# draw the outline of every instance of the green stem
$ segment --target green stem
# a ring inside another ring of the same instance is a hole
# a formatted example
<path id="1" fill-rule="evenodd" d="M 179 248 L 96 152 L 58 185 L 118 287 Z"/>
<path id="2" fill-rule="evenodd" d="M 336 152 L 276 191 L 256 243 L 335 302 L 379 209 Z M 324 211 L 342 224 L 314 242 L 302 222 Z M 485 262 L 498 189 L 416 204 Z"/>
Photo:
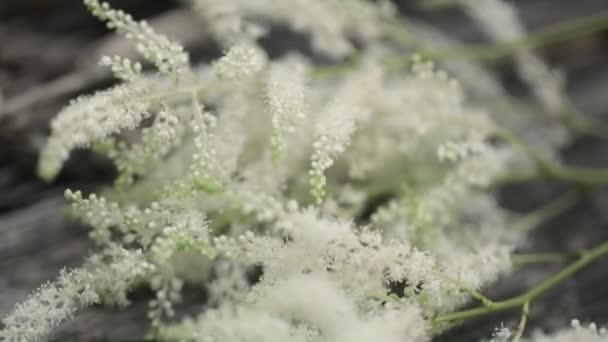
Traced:
<path id="1" fill-rule="evenodd" d="M 473 289 L 469 288 L 463 284 L 458 280 L 451 277 L 439 271 L 436 271 L 436 274 L 445 281 L 450 283 L 457 287 L 462 291 L 468 293 L 471 297 L 476 299 L 480 301 L 484 306 L 489 306 L 494 302 L 479 292 Z"/>
<path id="2" fill-rule="evenodd" d="M 553 263 L 560 263 L 568 260 L 570 257 L 566 255 L 557 253 L 535 253 L 533 254 L 516 254 L 511 256 L 511 260 L 513 264 L 521 266 L 530 264 Z"/>
<path id="3" fill-rule="evenodd" d="M 595 32 L 601 31 L 608 28 L 608 12 L 601 12 L 578 18 L 549 26 L 532 33 L 526 37 L 511 42 L 488 45 L 472 45 L 457 49 L 451 49 L 443 51 L 435 51 L 423 52 L 422 55 L 428 58 L 435 59 L 440 59 L 462 57 L 472 58 L 480 60 L 494 60 L 508 55 L 523 48 L 533 49 L 543 46 L 547 46 Z"/>
<path id="4" fill-rule="evenodd" d="M 590 264 L 600 258 L 608 255 L 608 242 L 604 242 L 598 246 L 582 253 L 579 259 L 572 263 L 561 271 L 530 290 L 518 296 L 506 300 L 495 302 L 485 306 L 456 312 L 436 317 L 433 321 L 436 323 L 442 323 L 454 321 L 464 320 L 519 307 L 531 302 L 538 297 L 559 284 Z"/>
<path id="5" fill-rule="evenodd" d="M 608 11 L 598 13 L 549 26 L 532 33 L 524 38 L 510 42 L 494 44 L 470 44 L 457 48 L 452 48 L 441 50 L 431 50 L 421 51 L 420 53 L 424 58 L 438 61 L 442 60 L 458 58 L 468 58 L 480 60 L 493 60 L 501 58 L 511 54 L 523 48 L 533 49 L 543 46 L 547 46 L 595 32 L 601 31 L 608 28 Z M 411 64 L 411 58 L 402 56 L 392 56 L 384 60 L 385 64 L 393 68 L 400 68 Z"/>
<path id="6" fill-rule="evenodd" d="M 528 182 L 534 181 L 544 178 L 538 172 L 532 171 L 516 171 L 514 172 L 502 173 L 494 180 L 493 185 L 496 186 L 503 186 L 511 184 L 523 183 Z"/>
<path id="7" fill-rule="evenodd" d="M 529 302 L 525 302 L 523 306 L 522 307 L 522 315 L 516 332 L 512 340 L 512 342 L 518 342 L 522 336 L 526 326 L 529 315 Z"/>
<path id="8" fill-rule="evenodd" d="M 602 168 L 584 168 L 573 166 L 562 165 L 544 158 L 538 153 L 512 133 L 507 130 L 503 129 L 496 134 L 507 141 L 515 147 L 520 149 L 535 161 L 540 175 L 547 179 L 557 181 L 574 183 L 588 187 L 594 187 L 608 184 L 608 169 Z M 523 173 L 518 175 L 523 180 L 527 180 L 535 176 L 533 173 Z"/>
<path id="9" fill-rule="evenodd" d="M 530 229 L 541 224 L 558 215 L 573 205 L 579 197 L 578 192 L 573 191 L 567 193 L 556 200 L 530 213 L 524 215 L 515 225 L 515 229 Z M 436 269 L 436 274 L 445 281 L 454 285 L 474 298 L 480 301 L 486 307 L 493 305 L 493 301 L 479 292 L 466 286 L 456 279 Z M 515 255 L 514 258 L 520 257 L 523 261 L 528 263 L 537 262 L 546 262 L 565 261 L 566 257 L 559 254 L 528 254 L 526 255 Z M 515 259 L 513 262 L 516 263 Z"/>
<path id="10" fill-rule="evenodd" d="M 534 160 L 541 172 L 548 173 L 547 169 L 555 168 L 539 154 L 527 144 L 514 134 L 506 129 L 501 129 L 496 132 L 497 137 L 502 138 L 515 147 L 521 150 Z"/>
<path id="11" fill-rule="evenodd" d="M 527 231 L 557 216 L 570 208 L 580 200 L 581 196 L 580 191 L 572 190 L 563 195 L 557 199 L 528 214 L 525 215 L 515 224 L 514 229 L 520 231 Z"/>
<path id="12" fill-rule="evenodd" d="M 439 61 L 451 58 L 471 58 L 485 60 L 494 60 L 510 54 L 522 48 L 536 48 L 564 41 L 608 28 L 608 11 L 595 14 L 552 25 L 532 33 L 525 38 L 507 43 L 476 45 L 471 44 L 456 48 L 429 50 L 423 50 L 420 54 L 426 58 Z M 318 67 L 313 72 L 313 78 L 326 78 L 340 75 L 351 70 L 359 64 L 361 59 L 361 55 L 356 55 L 350 60 L 340 64 Z M 411 64 L 412 60 L 411 56 L 396 55 L 385 58 L 383 62 L 389 69 L 398 69 Z M 390 24 L 385 22 L 384 28 L 392 38 L 401 39 L 406 30 L 397 29 L 396 26 L 400 28 L 399 22 Z M 404 42 L 407 46 L 413 42 L 406 38 Z"/>
<path id="13" fill-rule="evenodd" d="M 559 181 L 577 183 L 584 186 L 590 187 L 594 187 L 608 184 L 608 170 L 604 168 L 585 168 L 552 164 L 547 163 L 545 166 L 546 175 L 551 179 Z"/>

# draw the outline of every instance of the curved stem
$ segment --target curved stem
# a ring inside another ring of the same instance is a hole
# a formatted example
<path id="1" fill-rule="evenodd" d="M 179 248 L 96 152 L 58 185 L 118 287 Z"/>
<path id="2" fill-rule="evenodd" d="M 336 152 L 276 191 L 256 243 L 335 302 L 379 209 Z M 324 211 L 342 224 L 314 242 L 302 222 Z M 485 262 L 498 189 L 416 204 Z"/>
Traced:
<path id="1" fill-rule="evenodd" d="M 515 224 L 514 229 L 520 231 L 527 231 L 557 216 L 573 206 L 581 199 L 581 192 L 576 190 L 571 190 L 555 200 L 528 214 L 526 214 Z"/>
<path id="2" fill-rule="evenodd" d="M 579 258 L 568 266 L 558 273 L 547 279 L 537 286 L 518 296 L 506 300 L 495 302 L 485 306 L 456 312 L 437 317 L 432 320 L 436 323 L 442 323 L 473 318 L 496 312 L 503 311 L 519 307 L 531 302 L 535 299 L 562 282 L 593 262 L 600 258 L 608 255 L 608 242 L 605 242 L 590 250 L 583 252 Z"/>
<path id="3" fill-rule="evenodd" d="M 526 326 L 529 315 L 529 302 L 526 302 L 522 307 L 522 315 L 516 332 L 512 340 L 512 342 L 518 342 L 522 336 Z"/>
<path id="4" fill-rule="evenodd" d="M 608 26 L 608 12 L 605 11 L 559 23 L 552 25 L 534 32 L 524 38 L 510 42 L 488 45 L 476 45 L 466 46 L 460 49 L 454 49 L 443 51 L 431 51 L 428 53 L 423 53 L 424 57 L 435 59 L 461 57 L 472 58 L 482 60 L 494 60 L 508 55 L 522 48 L 528 48 L 532 49 L 540 47 L 554 44 L 588 34 L 606 29 Z"/>
<path id="5" fill-rule="evenodd" d="M 525 38 L 511 42 L 497 44 L 467 45 L 457 48 L 428 50 L 419 52 L 426 58 L 437 60 L 444 60 L 450 58 L 470 58 L 482 60 L 492 60 L 504 57 L 522 48 L 536 48 L 561 42 L 608 28 L 608 12 L 602 12 L 552 25 L 532 33 Z M 356 56 L 351 60 L 345 63 L 316 68 L 313 76 L 321 78 L 339 75 L 346 71 L 350 70 L 360 62 L 360 56 Z M 398 55 L 387 57 L 383 62 L 389 69 L 400 68 L 411 64 L 411 56 Z M 402 39 L 403 34 L 409 32 L 405 30 L 396 30 L 393 25 L 386 25 L 385 29 L 392 38 Z M 409 40 L 405 40 L 408 45 L 413 43 Z"/>
<path id="6" fill-rule="evenodd" d="M 587 168 L 559 165 L 553 165 L 547 164 L 548 168 L 546 168 L 547 176 L 552 179 L 560 181 L 571 182 L 590 187 L 593 187 L 608 184 L 608 169 L 600 168 Z"/>
<path id="7" fill-rule="evenodd" d="M 602 168 L 584 168 L 580 167 L 563 165 L 556 162 L 550 161 L 544 158 L 514 134 L 504 128 L 496 133 L 498 137 L 503 138 L 515 147 L 521 150 L 534 160 L 541 176 L 547 179 L 557 181 L 574 183 L 588 187 L 594 187 L 608 184 L 608 169 Z M 529 180 L 535 176 L 532 172 L 519 174 L 520 180 Z"/>
<path id="8" fill-rule="evenodd" d="M 442 272 L 438 271 L 436 273 L 439 277 L 445 281 L 450 283 L 457 287 L 462 291 L 468 293 L 471 297 L 476 299 L 481 302 L 485 306 L 489 306 L 494 302 L 488 298 L 481 293 L 464 285 L 460 281 L 449 276 Z"/>
<path id="9" fill-rule="evenodd" d="M 577 192 L 569 192 L 556 200 L 530 213 L 524 215 L 515 225 L 516 229 L 530 229 L 537 225 L 539 225 L 567 210 L 579 197 Z M 452 284 L 457 287 L 462 291 L 468 293 L 471 297 L 480 301 L 486 307 L 492 306 L 495 302 L 474 289 L 468 287 L 458 280 L 436 269 L 436 274 L 445 281 Z M 527 261 L 539 262 L 539 258 L 546 262 L 551 258 L 552 263 L 559 257 L 559 261 L 563 261 L 567 259 L 562 255 L 548 254 L 538 254 L 536 255 L 521 255 L 528 258 Z"/>
<path id="10" fill-rule="evenodd" d="M 500 174 L 494 181 L 492 184 L 495 186 L 503 186 L 511 184 L 522 183 L 536 181 L 543 178 L 539 173 L 531 170 L 532 171 L 519 171 L 504 173 Z"/>

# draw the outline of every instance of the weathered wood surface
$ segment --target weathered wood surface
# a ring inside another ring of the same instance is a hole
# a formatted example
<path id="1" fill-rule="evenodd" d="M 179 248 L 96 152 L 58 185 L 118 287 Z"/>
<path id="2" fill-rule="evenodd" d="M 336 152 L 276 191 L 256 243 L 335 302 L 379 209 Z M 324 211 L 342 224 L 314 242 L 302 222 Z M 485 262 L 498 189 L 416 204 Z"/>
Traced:
<path id="1" fill-rule="evenodd" d="M 104 34 L 104 29 L 82 9 L 79 1 L 22 0 L 18 1 L 0 1 L 0 90 L 4 95 L 4 108 L 8 102 L 19 109 L 10 111 L 10 117 L 0 115 L 0 317 L 5 316 L 17 302 L 22 300 L 41 283 L 54 279 L 61 268 L 77 266 L 92 248 L 87 236 L 87 228 L 70 221 L 65 215 L 62 194 L 65 187 L 90 188 L 108 181 L 110 176 L 108 167 L 84 152 L 76 156 L 77 162 L 70 163 L 55 184 L 47 185 L 37 180 L 34 173 L 37 152 L 45 136 L 49 119 L 71 96 L 108 82 L 107 75 L 99 72 L 95 65 L 100 52 L 114 54 L 108 50 L 129 54 L 122 42 Z M 532 306 L 531 326 L 548 329 L 563 326 L 572 316 L 584 320 L 608 321 L 608 262 L 601 262 L 592 266 L 550 293 Z M 551 56 L 557 65 L 566 69 L 570 82 L 569 91 L 580 108 L 593 116 L 608 117 L 608 32 L 584 38 L 589 44 L 570 43 L 559 45 L 559 53 Z M 601 191 L 588 198 L 573 210 L 537 231 L 527 250 L 542 252 L 557 251 L 574 252 L 608 238 L 608 193 Z M 140 340 L 145 330 L 145 299 L 148 293 L 134 293 L 134 305 L 127 310 L 96 307 L 86 310 L 74 320 L 63 324 L 52 337 L 52 341 L 111 341 Z M 527 25 L 533 28 L 608 9 L 606 0 L 557 1 L 553 0 L 521 0 L 516 2 L 522 9 Z M 157 16 L 159 24 L 190 46 L 197 48 L 207 46 L 202 30 L 189 30 L 187 25 L 197 25 L 183 11 L 175 10 L 170 2 L 138 0 L 118 2 L 139 17 Z M 505 205 L 524 211 L 529 210 L 550 199 L 557 190 L 551 186 L 538 184 L 515 187 L 504 191 L 501 196 Z M 488 290 L 493 299 L 504 298 L 523 291 L 557 270 L 553 265 L 523 269 L 507 280 Z M 506 313 L 470 322 L 438 339 L 438 341 L 474 341 L 489 334 L 501 321 L 511 325 L 518 318 L 516 313 Z M 608 166 L 608 145 L 593 141 L 581 141 L 565 152 L 568 160 L 576 163 Z M 481 36 L 456 13 L 426 14 L 414 11 L 412 15 L 422 15 L 465 40 L 478 41 Z M 77 80 L 63 91 L 49 94 L 47 85 L 63 78 L 66 74 Z M 37 91 L 45 95 L 43 100 L 16 106 L 19 97 Z M 218 52 L 210 47 L 211 54 Z M 412 11 L 409 5 L 404 10 Z"/>

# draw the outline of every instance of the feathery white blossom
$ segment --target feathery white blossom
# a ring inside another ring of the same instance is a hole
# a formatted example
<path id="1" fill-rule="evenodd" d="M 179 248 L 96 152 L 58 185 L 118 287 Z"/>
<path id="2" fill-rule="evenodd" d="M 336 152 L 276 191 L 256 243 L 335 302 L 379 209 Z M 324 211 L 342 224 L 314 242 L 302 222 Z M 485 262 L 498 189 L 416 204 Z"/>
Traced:
<path id="1" fill-rule="evenodd" d="M 499 326 L 501 327 L 496 328 L 492 335 L 492 337 L 489 342 L 508 342 L 511 337 L 513 334 L 511 330 L 507 327 L 503 326 Z"/>
<path id="2" fill-rule="evenodd" d="M 273 133 L 271 137 L 271 144 L 273 159 L 277 161 L 285 148 L 285 143 L 286 137 L 295 131 L 297 123 L 306 118 L 306 112 L 304 100 L 306 66 L 296 61 L 287 61 L 273 64 L 270 69 L 266 86 L 266 98 L 268 109 L 272 117 Z"/>
<path id="3" fill-rule="evenodd" d="M 150 115 L 148 110 L 150 104 L 142 98 L 148 91 L 146 82 L 136 83 L 117 86 L 109 90 L 101 91 L 91 96 L 83 96 L 71 102 L 69 106 L 63 109 L 51 123 L 52 134 L 42 152 L 39 164 L 39 174 L 46 179 L 51 179 L 55 177 L 63 163 L 67 160 L 72 149 L 79 147 L 87 147 L 93 142 L 124 129 L 134 129 L 142 120 Z"/>
<path id="4" fill-rule="evenodd" d="M 475 132 L 471 132 L 468 137 L 461 141 L 448 141 L 440 145 L 437 151 L 437 155 L 440 161 L 450 161 L 452 162 L 462 160 L 472 155 L 480 154 L 487 150 L 487 145 L 483 142 L 483 137 Z"/>
<path id="5" fill-rule="evenodd" d="M 136 47 L 138 52 L 147 60 L 154 64 L 158 69 L 162 73 L 182 72 L 187 68 L 189 61 L 189 57 L 181 45 L 171 41 L 165 36 L 156 32 L 146 21 L 137 22 L 128 14 L 123 11 L 111 8 L 107 2 L 101 2 L 98 0 L 84 0 L 84 3 L 88 8 L 91 13 L 101 20 L 107 23 L 108 28 L 112 29 L 137 43 Z"/>
<path id="6" fill-rule="evenodd" d="M 14 311 L 2 320 L 4 327 L 0 332 L 0 340 L 8 342 L 14 342 L 35 341 L 48 334 L 54 326 L 71 317 L 77 310 L 100 302 L 103 296 L 122 305 L 128 302 L 125 295 L 134 281 L 148 273 L 153 267 L 144 260 L 141 250 L 131 251 L 120 248 L 111 248 L 101 255 L 93 255 L 83 267 L 68 271 L 64 270 L 55 282 L 43 285 L 24 302 L 17 305 Z M 109 259 L 102 262 L 102 258 Z"/>
<path id="7" fill-rule="evenodd" d="M 340 100 L 335 100 L 326 108 L 321 118 L 316 127 L 316 140 L 313 144 L 314 151 L 311 157 L 311 168 L 309 172 L 310 178 L 311 192 L 317 204 L 321 204 L 325 193 L 326 177 L 324 173 L 327 169 L 333 165 L 335 158 L 344 152 L 350 143 L 351 136 L 355 129 L 355 123 L 354 118 L 358 116 L 358 112 L 360 109 L 353 106 Z"/>
<path id="8" fill-rule="evenodd" d="M 203 19 L 209 31 L 226 47 L 242 41 L 252 41 L 266 33 L 269 22 L 288 26 L 293 30 L 301 33 L 310 34 L 312 44 L 314 49 L 333 57 L 343 57 L 354 51 L 354 47 L 349 38 L 356 37 L 365 40 L 371 40 L 383 35 L 379 28 L 381 21 L 394 15 L 396 11 L 389 1 L 382 1 L 377 5 L 371 5 L 366 1 L 351 1 L 346 7 L 340 0 L 291 0 L 285 1 L 257 0 L 227 0 L 223 1 L 205 0 L 191 0 L 194 9 Z"/>
<path id="9" fill-rule="evenodd" d="M 166 104 L 161 104 L 160 112 L 156 114 L 154 122 L 151 127 L 145 128 L 141 130 L 141 141 L 133 144 L 129 146 L 121 141 L 117 143 L 112 139 L 108 139 L 104 152 L 114 161 L 119 172 L 119 175 L 115 181 L 118 186 L 127 186 L 132 184 L 136 176 L 141 176 L 150 171 L 153 164 L 159 162 L 161 158 L 168 154 L 178 140 L 179 120 L 175 115 L 169 112 Z"/>
<path id="10" fill-rule="evenodd" d="M 65 191 L 75 216 L 92 228 L 92 237 L 105 252 L 90 258 L 81 269 L 62 273 L 58 282 L 43 288 L 6 318 L 0 336 L 12 342 L 24 331 L 27 339 L 41 336 L 80 307 L 101 301 L 127 304 L 126 293 L 136 280 L 154 291 L 147 313 L 156 334 L 169 340 L 234 341 L 360 342 L 429 341 L 432 337 L 431 317 L 451 312 L 470 301 L 469 290 L 479 290 L 511 270 L 511 255 L 523 233 L 508 229 L 512 219 L 487 189 L 502 171 L 510 169 L 518 151 L 507 143 L 493 144 L 499 123 L 493 98 L 507 95 L 497 88 L 472 92 L 492 96 L 492 102 L 466 98 L 472 88 L 483 86 L 461 83 L 431 62 L 415 56 L 412 69 L 401 72 L 383 62 L 397 52 L 391 41 L 402 28 L 389 1 L 343 0 L 193 0 L 209 30 L 228 52 L 215 62 L 191 68 L 181 46 L 154 32 L 145 22 L 137 23 L 127 14 L 95 0 L 84 1 L 91 11 L 111 28 L 137 42 L 139 51 L 161 71 L 157 76 L 141 75 L 141 64 L 119 57 L 103 57 L 101 62 L 127 83 L 74 101 L 53 121 L 51 138 L 42 153 L 40 172 L 46 178 L 54 177 L 73 149 L 92 145 L 108 155 L 120 171 L 113 190 L 100 195 Z M 357 60 L 316 74 L 312 59 L 302 56 L 271 60 L 254 40 L 276 23 L 310 37 L 313 49 L 331 57 L 346 57 L 357 41 Z M 197 316 L 172 324 L 185 284 L 205 289 L 210 298 Z M 136 136 L 118 136 L 124 129 L 132 129 L 154 114 Z M 557 144 L 543 143 L 550 152 Z"/>
<path id="11" fill-rule="evenodd" d="M 306 331 L 292 328 L 290 322 L 284 320 L 279 317 L 273 316 L 253 309 L 240 307 L 234 308 L 227 306 L 222 306 L 216 309 L 209 310 L 195 321 L 187 321 L 180 330 L 188 331 L 179 335 L 187 340 L 191 339 L 197 341 L 220 342 L 234 340 L 246 342 L 254 342 L 258 341 L 273 342 L 291 341 L 296 342 L 304 342 L 308 341 Z M 169 339 L 175 338 L 169 335 Z"/>
<path id="12" fill-rule="evenodd" d="M 135 79 L 140 76 L 142 67 L 139 62 L 131 63 L 130 59 L 117 56 L 111 57 L 107 56 L 103 56 L 100 60 L 100 65 L 110 67 L 111 71 L 113 72 L 115 77 L 124 81 L 131 81 Z"/>
<path id="13" fill-rule="evenodd" d="M 231 80 L 241 80 L 249 78 L 259 72 L 264 68 L 266 60 L 265 54 L 258 48 L 251 44 L 239 44 L 230 48 L 227 53 L 214 64 L 215 71 L 219 77 Z"/>
<path id="14" fill-rule="evenodd" d="M 202 18 L 207 30 L 226 47 L 234 45 L 244 41 L 252 41 L 265 34 L 267 28 L 263 24 L 246 20 L 244 17 L 246 12 L 253 10 L 262 6 L 268 6 L 268 0 L 228 1 L 200 0 L 192 0 L 192 6 L 195 12 Z"/>

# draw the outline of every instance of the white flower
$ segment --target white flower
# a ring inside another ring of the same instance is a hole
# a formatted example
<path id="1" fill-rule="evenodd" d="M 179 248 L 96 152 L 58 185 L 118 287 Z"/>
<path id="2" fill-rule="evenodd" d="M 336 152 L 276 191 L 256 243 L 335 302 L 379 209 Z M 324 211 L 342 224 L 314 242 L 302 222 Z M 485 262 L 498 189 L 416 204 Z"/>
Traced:
<path id="1" fill-rule="evenodd" d="M 112 57 L 104 56 L 100 60 L 100 65 L 104 66 L 109 67 L 114 74 L 116 78 L 126 81 L 131 81 L 135 79 L 140 76 L 142 68 L 140 62 L 132 63 L 130 59 L 117 56 Z"/>
<path id="2" fill-rule="evenodd" d="M 507 327 L 501 325 L 500 327 L 496 328 L 493 334 L 492 335 L 492 339 L 488 342 L 508 342 L 510 338 L 512 335 L 512 331 Z"/>
<path id="3" fill-rule="evenodd" d="M 46 146 L 42 152 L 39 164 L 39 174 L 46 179 L 51 179 L 55 177 L 63 163 L 67 160 L 72 149 L 79 147 L 87 147 L 93 142 L 97 141 L 111 134 L 116 133 L 124 129 L 134 129 L 144 119 L 150 115 L 148 110 L 150 103 L 141 99 L 147 92 L 147 82 L 143 81 L 117 86 L 109 90 L 101 91 L 91 96 L 83 96 L 71 102 L 69 106 L 63 109 L 51 123 L 51 135 Z"/>
<path id="4" fill-rule="evenodd" d="M 321 204 L 325 193 L 326 178 L 324 172 L 333 165 L 335 158 L 344 152 L 346 148 L 350 143 L 352 135 L 355 129 L 355 119 L 359 114 L 360 109 L 337 99 L 327 106 L 316 126 L 316 140 L 313 144 L 313 154 L 311 158 L 311 169 L 309 172 L 310 178 L 311 192 L 317 204 Z"/>
<path id="5" fill-rule="evenodd" d="M 296 124 L 306 118 L 306 112 L 304 100 L 306 66 L 296 61 L 285 61 L 280 63 L 275 63 L 271 65 L 266 86 L 266 99 L 268 108 L 272 118 L 273 133 L 271 137 L 271 142 L 273 157 L 276 162 L 279 159 L 285 147 L 285 140 L 287 135 L 292 134 L 296 129 Z"/>
<path id="6" fill-rule="evenodd" d="M 437 156 L 441 162 L 448 161 L 453 162 L 465 159 L 470 156 L 479 154 L 487 151 L 489 147 L 484 143 L 482 135 L 475 132 L 471 132 L 468 137 L 460 141 L 455 141 L 451 140 L 441 144 L 437 150 Z"/>
<path id="7" fill-rule="evenodd" d="M 142 54 L 144 58 L 153 63 L 161 73 L 181 72 L 186 70 L 189 62 L 189 57 L 181 45 L 171 41 L 165 36 L 156 32 L 150 27 L 146 21 L 137 22 L 128 14 L 121 10 L 112 9 L 107 2 L 101 2 L 98 0 L 84 0 L 85 5 L 87 6 L 90 12 L 101 20 L 107 22 L 108 28 L 116 30 L 119 34 L 123 34 L 129 39 L 133 40 L 137 43 L 136 47 L 138 52 Z"/>
<path id="8" fill-rule="evenodd" d="M 121 248 L 112 248 L 104 252 L 103 256 L 109 259 L 109 263 L 99 263 L 100 256 L 92 256 L 83 267 L 69 271 L 63 271 L 55 282 L 43 285 L 24 302 L 17 305 L 13 312 L 2 320 L 4 327 L 0 332 L 0 340 L 10 342 L 35 341 L 47 335 L 53 327 L 72 316 L 78 309 L 100 302 L 102 295 L 111 295 L 108 299 L 124 304 L 126 300 L 126 292 L 132 283 L 140 277 L 149 272 L 153 268 L 143 258 L 141 250 L 131 251 Z"/>
<path id="9" fill-rule="evenodd" d="M 242 80 L 247 79 L 258 73 L 265 67 L 266 57 L 260 49 L 250 44 L 239 44 L 234 46 L 221 58 L 214 64 L 215 71 L 219 77 L 231 80 Z"/>

